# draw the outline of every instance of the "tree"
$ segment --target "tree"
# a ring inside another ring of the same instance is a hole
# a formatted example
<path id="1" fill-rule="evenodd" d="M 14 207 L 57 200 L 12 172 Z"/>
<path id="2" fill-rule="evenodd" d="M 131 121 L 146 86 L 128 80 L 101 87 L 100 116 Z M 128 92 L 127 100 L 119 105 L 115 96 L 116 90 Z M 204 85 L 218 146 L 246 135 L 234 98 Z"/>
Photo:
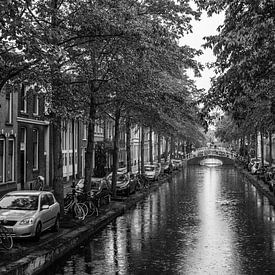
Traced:
<path id="1" fill-rule="evenodd" d="M 209 92 L 202 101 L 205 103 L 206 112 L 217 104 L 226 111 L 230 111 L 232 116 L 239 126 L 244 129 L 251 125 L 254 132 L 256 128 L 266 129 L 274 126 L 274 117 L 271 111 L 274 100 L 274 66 L 272 61 L 275 57 L 274 46 L 275 39 L 274 34 L 275 27 L 273 17 L 275 9 L 273 1 L 229 1 L 225 0 L 220 2 L 212 1 L 207 1 L 205 6 L 209 13 L 218 12 L 225 9 L 225 20 L 223 25 L 218 28 L 219 34 L 215 36 L 207 37 L 205 46 L 212 48 L 217 58 L 213 65 L 220 75 L 215 79 Z M 254 125 L 250 124 L 252 120 Z"/>

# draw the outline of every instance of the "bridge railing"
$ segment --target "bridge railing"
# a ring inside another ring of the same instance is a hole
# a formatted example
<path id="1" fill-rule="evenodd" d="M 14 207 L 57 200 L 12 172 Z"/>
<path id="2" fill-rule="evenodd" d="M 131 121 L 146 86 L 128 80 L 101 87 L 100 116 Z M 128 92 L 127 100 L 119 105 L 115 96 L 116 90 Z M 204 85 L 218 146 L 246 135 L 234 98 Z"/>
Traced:
<path id="1" fill-rule="evenodd" d="M 202 147 L 203 148 L 198 148 L 197 150 L 190 153 L 186 155 L 186 160 L 198 157 L 209 156 L 217 156 L 226 157 L 230 159 L 235 159 L 237 155 L 237 154 L 230 151 L 226 150 L 226 148 L 220 147 L 216 148 Z"/>

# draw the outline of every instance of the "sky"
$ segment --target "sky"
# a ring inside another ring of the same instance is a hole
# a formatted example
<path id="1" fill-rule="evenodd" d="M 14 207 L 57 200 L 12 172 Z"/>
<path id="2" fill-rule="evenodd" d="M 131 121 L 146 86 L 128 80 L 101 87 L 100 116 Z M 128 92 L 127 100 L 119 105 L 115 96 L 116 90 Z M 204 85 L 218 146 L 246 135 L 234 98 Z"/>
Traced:
<path id="1" fill-rule="evenodd" d="M 192 23 L 193 29 L 193 33 L 188 34 L 182 39 L 181 43 L 186 44 L 196 49 L 200 49 L 203 51 L 203 55 L 200 56 L 196 59 L 204 65 L 205 65 L 209 62 L 215 61 L 215 57 L 213 54 L 211 49 L 204 49 L 202 46 L 205 42 L 202 37 L 218 34 L 217 30 L 218 26 L 223 24 L 224 14 L 218 14 L 220 15 L 215 14 L 211 17 L 207 16 L 206 12 L 202 12 L 201 19 L 200 21 L 193 20 Z M 205 70 L 201 73 L 203 77 L 199 78 L 195 77 L 192 71 L 188 72 L 190 78 L 194 79 L 198 88 L 203 88 L 207 91 L 211 85 L 210 78 L 215 76 L 214 70 L 205 68 Z"/>

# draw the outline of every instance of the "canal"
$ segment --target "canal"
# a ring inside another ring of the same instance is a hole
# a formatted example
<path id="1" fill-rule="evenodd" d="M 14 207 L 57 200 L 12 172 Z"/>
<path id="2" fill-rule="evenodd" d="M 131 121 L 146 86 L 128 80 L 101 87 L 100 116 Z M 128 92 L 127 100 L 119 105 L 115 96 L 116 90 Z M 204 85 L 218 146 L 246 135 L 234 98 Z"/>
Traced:
<path id="1" fill-rule="evenodd" d="M 70 256 L 57 263 L 42 274 L 205 274 L 275 274 L 275 221 L 274 208 L 269 204 L 268 200 L 257 191 L 254 186 L 244 180 L 243 176 L 235 169 L 229 166 L 210 167 L 202 166 L 193 166 L 174 176 L 173 180 L 165 183 L 134 209 L 107 226 L 106 228 L 84 244 L 76 249 Z"/>

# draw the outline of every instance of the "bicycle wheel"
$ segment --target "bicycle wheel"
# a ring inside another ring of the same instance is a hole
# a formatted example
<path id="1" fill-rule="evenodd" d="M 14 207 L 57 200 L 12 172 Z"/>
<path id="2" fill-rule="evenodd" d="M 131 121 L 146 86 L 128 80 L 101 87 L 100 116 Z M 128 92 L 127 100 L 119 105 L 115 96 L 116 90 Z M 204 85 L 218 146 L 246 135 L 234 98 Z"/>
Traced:
<path id="1" fill-rule="evenodd" d="M 71 194 L 67 194 L 65 198 L 64 199 L 64 208 L 65 208 L 69 207 L 72 203 L 73 202 L 73 198 Z"/>
<path id="2" fill-rule="evenodd" d="M 98 209 L 95 204 L 94 204 L 92 200 L 90 200 L 86 202 L 86 206 L 87 205 L 89 210 L 87 216 L 91 216 L 95 214 L 97 217 L 98 215 Z"/>
<path id="3" fill-rule="evenodd" d="M 84 220 L 86 215 L 85 216 L 85 212 L 84 210 L 79 203 L 74 203 L 73 208 L 74 217 L 78 219 Z"/>
<path id="4" fill-rule="evenodd" d="M 82 207 L 84 211 L 85 215 L 85 217 L 86 217 L 89 211 L 88 206 L 84 203 L 78 203 L 78 205 Z"/>
<path id="5" fill-rule="evenodd" d="M 70 212 L 73 206 L 73 203 L 75 203 L 71 200 L 69 200 L 65 201 L 64 199 L 64 213 L 67 214 Z"/>
<path id="6" fill-rule="evenodd" d="M 6 227 L 2 226 L 1 225 L 0 236 L 2 244 L 3 247 L 8 250 L 12 248 L 13 246 L 13 239 L 9 232 L 8 231 Z"/>

